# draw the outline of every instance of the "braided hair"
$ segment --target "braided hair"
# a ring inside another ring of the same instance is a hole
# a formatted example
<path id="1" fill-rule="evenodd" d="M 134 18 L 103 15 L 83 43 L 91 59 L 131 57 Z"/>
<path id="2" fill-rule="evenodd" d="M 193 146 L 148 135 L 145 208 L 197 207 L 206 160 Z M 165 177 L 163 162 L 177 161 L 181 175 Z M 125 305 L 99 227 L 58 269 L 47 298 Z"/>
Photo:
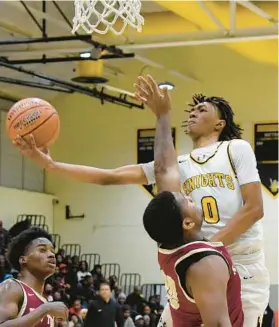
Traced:
<path id="1" fill-rule="evenodd" d="M 221 133 L 219 137 L 219 141 L 228 141 L 234 139 L 241 139 L 241 135 L 243 130 L 234 121 L 234 114 L 232 109 L 228 101 L 221 97 L 217 97 L 213 96 L 212 97 L 208 97 L 202 94 L 194 94 L 192 97 L 193 104 L 188 104 L 192 107 L 194 107 L 199 104 L 205 102 L 207 102 L 213 105 L 218 111 L 222 120 L 225 120 L 226 124 Z"/>

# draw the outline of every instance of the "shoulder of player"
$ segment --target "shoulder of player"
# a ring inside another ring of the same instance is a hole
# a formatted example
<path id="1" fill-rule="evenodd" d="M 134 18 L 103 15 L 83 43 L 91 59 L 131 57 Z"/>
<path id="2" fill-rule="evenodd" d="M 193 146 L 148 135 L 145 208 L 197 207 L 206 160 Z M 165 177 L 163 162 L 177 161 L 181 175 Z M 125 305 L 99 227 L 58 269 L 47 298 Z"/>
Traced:
<path id="1" fill-rule="evenodd" d="M 216 279 L 225 280 L 227 281 L 229 276 L 229 268 L 225 258 L 221 255 L 209 255 L 211 256 L 206 256 L 202 258 L 198 261 L 190 265 L 187 271 L 187 278 L 192 279 L 190 278 L 194 278 L 202 281 L 204 280 L 212 277 Z"/>
<path id="2" fill-rule="evenodd" d="M 19 283 L 12 279 L 8 279 L 0 284 L 0 297 L 1 301 L 3 299 L 5 302 L 8 301 L 20 302 L 21 298 L 22 300 L 23 292 L 21 286 L 20 287 Z"/>
<path id="3" fill-rule="evenodd" d="M 232 149 L 233 153 L 235 152 L 240 152 L 247 151 L 247 149 L 251 149 L 251 147 L 250 143 L 242 139 L 234 139 L 228 142 L 231 151 Z"/>

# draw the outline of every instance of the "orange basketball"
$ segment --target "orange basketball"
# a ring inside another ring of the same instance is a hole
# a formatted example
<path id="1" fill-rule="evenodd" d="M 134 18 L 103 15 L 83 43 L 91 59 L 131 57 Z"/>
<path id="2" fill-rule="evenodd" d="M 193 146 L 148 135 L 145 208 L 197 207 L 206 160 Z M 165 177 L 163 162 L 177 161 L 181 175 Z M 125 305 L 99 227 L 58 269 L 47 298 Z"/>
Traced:
<path id="1" fill-rule="evenodd" d="M 48 147 L 54 143 L 58 137 L 60 130 L 60 121 L 57 112 L 53 106 L 44 100 L 37 98 L 27 98 L 19 101 L 12 106 L 7 115 L 6 122 L 6 128 L 8 135 L 11 140 L 15 139 L 17 135 L 24 137 L 32 133 L 39 148 L 44 148 Z"/>

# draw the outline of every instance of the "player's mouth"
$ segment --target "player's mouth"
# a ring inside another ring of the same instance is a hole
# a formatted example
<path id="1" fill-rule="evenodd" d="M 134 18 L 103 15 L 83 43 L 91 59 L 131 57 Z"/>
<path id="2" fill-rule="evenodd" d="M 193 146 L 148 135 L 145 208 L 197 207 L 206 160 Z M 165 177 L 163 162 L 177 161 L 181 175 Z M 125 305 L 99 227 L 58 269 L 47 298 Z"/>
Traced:
<path id="1" fill-rule="evenodd" d="M 192 120 L 189 120 L 188 122 L 188 126 L 195 124 L 196 124 L 196 122 Z"/>
<path id="2" fill-rule="evenodd" d="M 56 266 L 56 262 L 53 260 L 49 261 L 46 263 L 53 268 L 57 267 Z"/>

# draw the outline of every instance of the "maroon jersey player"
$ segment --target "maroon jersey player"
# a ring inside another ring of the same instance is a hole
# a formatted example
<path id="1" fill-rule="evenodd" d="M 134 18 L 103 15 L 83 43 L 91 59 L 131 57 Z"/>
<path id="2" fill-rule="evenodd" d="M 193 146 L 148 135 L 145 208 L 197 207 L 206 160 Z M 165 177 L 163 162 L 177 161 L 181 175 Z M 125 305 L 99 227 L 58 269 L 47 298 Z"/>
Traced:
<path id="1" fill-rule="evenodd" d="M 151 238 L 160 244 L 158 257 L 160 266 L 165 276 L 165 282 L 168 294 L 173 323 L 173 327 L 199 327 L 203 325 L 207 327 L 243 327 L 243 316 L 241 298 L 240 278 L 233 268 L 231 259 L 222 243 L 211 243 L 204 240 L 201 234 L 202 217 L 201 213 L 196 207 L 191 199 L 184 196 L 181 192 L 178 164 L 172 139 L 169 112 L 169 106 L 162 107 L 156 109 L 157 122 L 156 127 L 154 158 L 155 175 L 158 193 L 151 201 L 145 211 L 143 219 L 144 227 Z M 167 91 L 160 96 L 167 97 Z"/>
<path id="2" fill-rule="evenodd" d="M 68 311 L 64 303 L 58 302 L 49 303 L 42 297 L 45 280 L 54 273 L 56 264 L 54 253 L 54 247 L 52 243 L 50 235 L 45 231 L 39 228 L 33 227 L 21 233 L 13 239 L 8 252 L 8 258 L 11 264 L 20 274 L 20 280 L 10 279 L 0 284 L 0 327 L 53 327 L 53 317 L 67 319 Z"/>

